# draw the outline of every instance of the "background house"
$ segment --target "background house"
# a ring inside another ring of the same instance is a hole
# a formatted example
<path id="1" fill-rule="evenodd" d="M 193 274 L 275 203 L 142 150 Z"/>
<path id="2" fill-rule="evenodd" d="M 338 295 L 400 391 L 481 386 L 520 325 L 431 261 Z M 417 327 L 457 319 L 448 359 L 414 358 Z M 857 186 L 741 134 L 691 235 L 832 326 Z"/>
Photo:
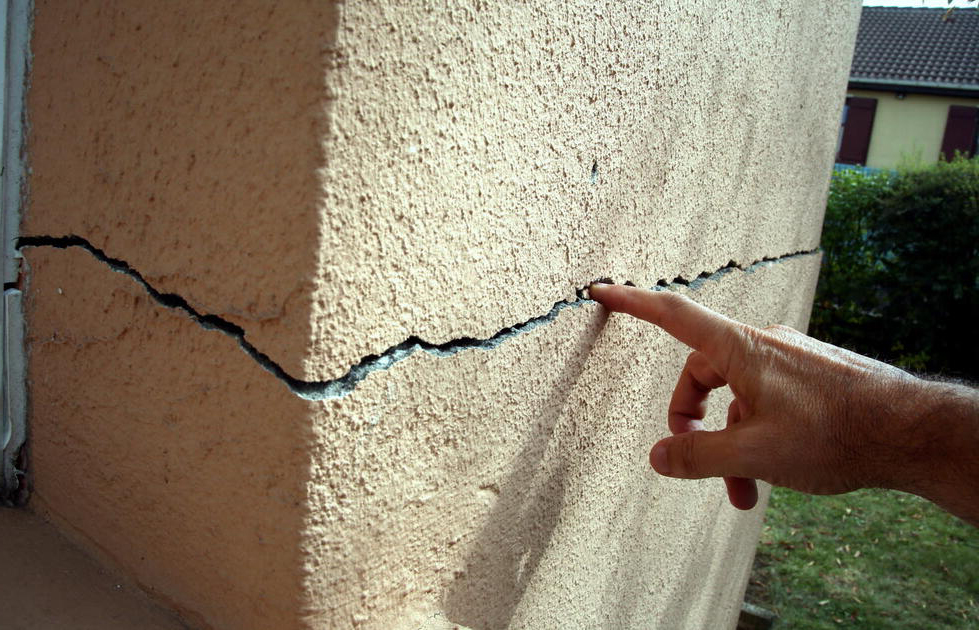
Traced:
<path id="1" fill-rule="evenodd" d="M 850 77 L 837 162 L 880 168 L 894 168 L 904 159 L 919 159 L 928 163 L 942 157 L 951 158 L 957 150 L 970 156 L 976 153 L 977 123 L 979 119 L 979 10 L 958 8 L 950 13 L 943 9 L 863 7 Z"/>

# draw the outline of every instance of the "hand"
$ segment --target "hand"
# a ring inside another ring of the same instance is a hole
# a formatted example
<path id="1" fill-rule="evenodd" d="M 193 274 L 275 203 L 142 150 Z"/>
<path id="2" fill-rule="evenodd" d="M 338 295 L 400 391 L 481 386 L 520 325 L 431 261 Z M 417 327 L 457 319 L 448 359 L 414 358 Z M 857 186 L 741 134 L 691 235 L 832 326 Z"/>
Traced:
<path id="1" fill-rule="evenodd" d="M 648 291 L 626 286 L 595 284 L 590 289 L 591 297 L 613 311 L 624 312 L 657 325 L 693 349 L 679 377 L 667 414 L 672 436 L 657 442 L 650 451 L 650 463 L 659 474 L 681 478 L 725 477 L 730 502 L 739 509 L 750 509 L 757 501 L 755 478 L 808 493 L 836 494 L 864 487 L 887 487 L 918 493 L 975 522 L 977 467 L 968 468 L 965 484 L 948 493 L 949 483 L 963 485 L 961 474 L 945 465 L 950 458 L 973 458 L 979 437 L 979 396 L 971 389 L 921 380 L 896 368 L 816 340 L 783 325 L 760 329 L 731 320 L 670 291 Z M 709 392 L 727 384 L 735 396 L 728 410 L 725 430 L 702 431 Z M 955 435 L 964 441 L 959 447 L 949 443 Z"/>

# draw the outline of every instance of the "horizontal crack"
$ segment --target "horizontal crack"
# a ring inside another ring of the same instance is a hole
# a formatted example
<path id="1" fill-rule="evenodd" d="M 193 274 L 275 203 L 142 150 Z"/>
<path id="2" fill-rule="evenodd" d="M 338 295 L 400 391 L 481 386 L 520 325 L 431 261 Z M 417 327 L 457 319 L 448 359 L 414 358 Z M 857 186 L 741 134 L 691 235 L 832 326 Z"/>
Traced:
<path id="1" fill-rule="evenodd" d="M 416 336 L 412 336 L 380 353 L 365 356 L 344 375 L 335 379 L 319 381 L 305 381 L 288 374 L 281 366 L 247 340 L 243 328 L 214 314 L 203 313 L 194 308 L 180 295 L 162 292 L 148 283 L 142 275 L 123 260 L 111 257 L 82 237 L 70 235 L 61 237 L 45 236 L 25 236 L 17 239 L 16 248 L 20 250 L 27 247 L 81 248 L 115 271 L 128 276 L 143 288 L 155 301 L 166 307 L 183 312 L 204 329 L 219 331 L 234 339 L 246 354 L 281 381 L 296 395 L 307 400 L 322 400 L 340 398 L 350 393 L 371 373 L 387 369 L 418 351 L 423 351 L 438 357 L 447 357 L 469 349 L 492 350 L 508 340 L 555 320 L 561 311 L 595 302 L 588 297 L 587 285 L 577 290 L 575 300 L 557 300 L 547 313 L 503 329 L 488 338 L 463 337 L 442 343 L 433 343 Z M 761 267 L 793 258 L 817 253 L 818 248 L 759 260 L 745 266 L 738 265 L 733 261 L 714 272 L 703 272 L 691 281 L 679 276 L 671 281 L 659 280 L 651 290 L 664 290 L 680 284 L 696 291 L 708 280 L 720 280 L 723 276 L 736 270 L 751 273 Z"/>

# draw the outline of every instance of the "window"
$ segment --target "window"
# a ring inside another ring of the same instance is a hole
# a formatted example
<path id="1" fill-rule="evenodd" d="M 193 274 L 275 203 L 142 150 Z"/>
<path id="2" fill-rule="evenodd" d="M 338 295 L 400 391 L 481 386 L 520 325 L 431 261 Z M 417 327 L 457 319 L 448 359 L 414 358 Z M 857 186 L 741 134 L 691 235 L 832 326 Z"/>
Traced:
<path id="1" fill-rule="evenodd" d="M 958 151 L 970 158 L 976 154 L 977 144 L 977 130 L 979 130 L 979 108 L 971 106 L 950 105 L 941 148 L 941 156 L 950 161 Z"/>
<path id="2" fill-rule="evenodd" d="M 869 148 L 877 102 L 878 99 L 854 97 L 848 97 L 845 103 L 842 135 L 836 160 L 839 163 L 865 165 Z"/>

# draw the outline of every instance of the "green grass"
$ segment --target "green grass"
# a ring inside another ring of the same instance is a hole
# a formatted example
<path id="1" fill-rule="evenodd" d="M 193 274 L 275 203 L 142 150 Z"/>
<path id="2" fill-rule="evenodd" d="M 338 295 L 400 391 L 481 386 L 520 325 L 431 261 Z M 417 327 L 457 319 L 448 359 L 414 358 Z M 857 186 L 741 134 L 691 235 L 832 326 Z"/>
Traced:
<path id="1" fill-rule="evenodd" d="M 774 611 L 780 616 L 775 628 L 809 630 L 836 628 L 901 629 L 979 628 L 979 531 L 920 498 L 902 493 L 870 490 L 829 497 L 814 497 L 782 489 L 774 489 L 746 597 L 747 601 Z"/>

